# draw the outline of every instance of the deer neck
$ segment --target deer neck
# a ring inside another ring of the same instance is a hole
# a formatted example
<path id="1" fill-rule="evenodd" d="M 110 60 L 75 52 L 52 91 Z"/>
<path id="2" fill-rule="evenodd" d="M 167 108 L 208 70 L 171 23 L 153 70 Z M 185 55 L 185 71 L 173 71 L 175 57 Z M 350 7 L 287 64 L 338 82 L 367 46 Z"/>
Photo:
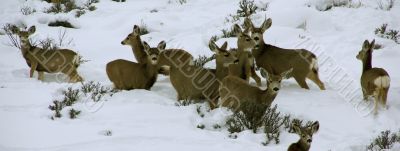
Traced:
<path id="1" fill-rule="evenodd" d="M 303 142 L 300 140 L 296 143 L 297 145 L 301 150 L 302 151 L 308 151 L 310 149 L 310 145 L 308 145 L 308 144 Z"/>
<path id="2" fill-rule="evenodd" d="M 253 50 L 251 51 L 253 56 L 256 58 L 262 55 L 266 49 L 267 47 L 267 46 L 264 41 L 258 48 L 251 49 Z"/>
<path id="3" fill-rule="evenodd" d="M 224 66 L 224 64 L 222 63 L 217 63 L 216 66 L 216 75 L 219 80 L 221 80 L 226 76 L 227 76 L 229 72 L 229 68 Z"/>
<path id="4" fill-rule="evenodd" d="M 21 41 L 21 50 L 24 57 L 26 58 L 26 56 L 29 50 L 30 51 L 33 47 L 29 41 L 29 39 L 24 40 L 26 39 L 24 39 L 19 40 Z"/>
<path id="5" fill-rule="evenodd" d="M 264 102 L 262 103 L 271 104 L 275 97 L 277 93 L 278 92 L 275 92 L 272 90 L 268 88 L 266 88 L 266 89 L 262 91 L 262 100 L 264 100 Z"/>
<path id="6" fill-rule="evenodd" d="M 367 54 L 365 59 L 361 62 L 363 62 L 363 73 L 368 70 L 372 68 L 372 50 L 368 50 L 366 54 Z"/>
<path id="7" fill-rule="evenodd" d="M 159 67 L 157 66 L 159 65 L 154 65 L 150 63 L 145 63 L 144 65 L 146 69 L 146 72 L 147 76 L 152 76 L 157 75 Z"/>
<path id="8" fill-rule="evenodd" d="M 138 36 L 136 37 L 131 39 L 131 42 L 132 46 L 131 44 L 132 51 L 136 59 L 139 63 L 144 63 L 142 62 L 146 60 L 142 58 L 146 58 L 146 53 L 145 55 L 144 49 L 140 36 Z"/>

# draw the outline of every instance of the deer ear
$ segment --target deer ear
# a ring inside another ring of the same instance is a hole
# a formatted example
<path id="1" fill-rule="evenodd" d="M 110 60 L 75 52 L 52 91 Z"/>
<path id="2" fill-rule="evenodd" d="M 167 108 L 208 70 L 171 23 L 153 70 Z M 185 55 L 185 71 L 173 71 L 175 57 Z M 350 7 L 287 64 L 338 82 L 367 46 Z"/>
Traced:
<path id="1" fill-rule="evenodd" d="M 36 30 L 36 27 L 35 26 L 31 26 L 28 30 L 29 34 L 33 34 Z"/>
<path id="2" fill-rule="evenodd" d="M 216 53 L 218 53 L 219 49 L 218 51 L 218 47 L 213 40 L 210 39 L 209 44 L 209 46 L 210 50 Z"/>
<path id="3" fill-rule="evenodd" d="M 148 43 L 144 41 L 143 42 L 144 51 L 148 54 L 149 54 L 150 47 Z"/>
<path id="4" fill-rule="evenodd" d="M 292 123 L 291 127 L 294 132 L 298 134 L 302 133 L 301 132 L 300 125 L 298 123 L 292 122 Z"/>
<path id="5" fill-rule="evenodd" d="M 134 25 L 133 29 L 133 33 L 136 35 L 140 35 L 140 27 L 138 25 Z"/>
<path id="6" fill-rule="evenodd" d="M 319 122 L 317 121 L 315 122 L 311 125 L 311 131 L 313 134 L 317 132 L 319 129 Z"/>
<path id="7" fill-rule="evenodd" d="M 158 45 L 157 47 L 160 52 L 164 50 L 165 50 L 166 46 L 166 42 L 165 41 L 161 41 Z"/>
<path id="8" fill-rule="evenodd" d="M 233 28 L 233 31 L 236 36 L 239 36 L 242 32 L 242 31 L 241 27 L 237 24 L 235 24 Z"/>
<path id="9" fill-rule="evenodd" d="M 270 18 L 266 20 L 265 20 L 261 26 L 262 33 L 263 33 L 268 29 L 271 27 L 272 23 L 272 19 Z"/>
<path id="10" fill-rule="evenodd" d="M 10 27 L 11 32 L 14 34 L 18 34 L 20 31 L 20 30 L 17 26 L 13 25 Z"/>
<path id="11" fill-rule="evenodd" d="M 370 44 L 370 48 L 373 49 L 375 46 L 375 38 Z"/>
<path id="12" fill-rule="evenodd" d="M 254 28 L 254 26 L 250 18 L 246 17 L 244 21 L 244 26 L 247 28 L 252 28 L 250 29 Z"/>
<path id="13" fill-rule="evenodd" d="M 369 41 L 367 40 L 365 40 L 362 47 L 363 50 L 368 50 L 369 48 Z"/>
<path id="14" fill-rule="evenodd" d="M 293 68 L 292 68 L 288 70 L 282 73 L 281 72 L 281 77 L 287 77 L 287 75 L 289 75 L 293 70 Z"/>
<path id="15" fill-rule="evenodd" d="M 226 40 L 221 47 L 219 48 L 223 50 L 227 50 L 228 43 L 227 42 Z"/>

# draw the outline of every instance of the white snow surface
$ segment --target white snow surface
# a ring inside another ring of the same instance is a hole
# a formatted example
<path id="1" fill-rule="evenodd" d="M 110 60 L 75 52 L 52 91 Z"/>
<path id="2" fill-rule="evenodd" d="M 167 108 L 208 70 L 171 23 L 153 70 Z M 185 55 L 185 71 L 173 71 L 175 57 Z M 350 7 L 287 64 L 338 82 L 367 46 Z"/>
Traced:
<path id="1" fill-rule="evenodd" d="M 311 90 L 300 89 L 296 82 L 292 79 L 284 81 L 281 91 L 273 104 L 277 104 L 280 111 L 298 118 L 320 122 L 319 132 L 314 135 L 310 151 L 364 151 L 367 144 L 383 130 L 399 131 L 400 125 L 400 45 L 390 40 L 375 36 L 374 29 L 384 23 L 389 23 L 389 28 L 400 30 L 400 2 L 396 1 L 391 11 L 379 10 L 377 0 L 364 0 L 359 8 L 335 7 L 327 11 L 318 11 L 315 7 L 321 7 L 321 0 L 256 0 L 259 5 L 269 3 L 269 9 L 264 12 L 259 12 L 252 17 L 254 24 L 259 27 L 266 17 L 273 19 L 272 27 L 265 32 L 264 38 L 267 43 L 286 48 L 305 48 L 315 53 L 319 58 L 320 74 L 327 87 L 327 91 L 320 91 L 317 86 L 310 81 Z M 78 107 L 82 109 L 82 113 L 77 119 L 71 120 L 67 116 L 54 120 L 49 119 L 53 113 L 48 108 L 54 99 L 60 96 L 62 90 L 70 86 L 79 87 L 80 83 L 76 84 L 55 82 L 55 74 L 47 74 L 44 82 L 29 77 L 29 69 L 18 49 L 7 45 L 9 39 L 4 35 L 0 35 L 0 151 L 86 151 L 90 150 L 103 151 L 117 151 L 124 150 L 147 151 L 169 150 L 254 151 L 262 150 L 279 151 L 287 150 L 288 146 L 298 140 L 298 135 L 284 132 L 280 136 L 281 143 L 264 146 L 260 143 L 266 140 L 262 132 L 255 134 L 249 131 L 240 132 L 237 139 L 230 139 L 226 128 L 215 130 L 211 127 L 215 124 L 223 124 L 226 117 L 230 112 L 225 109 L 217 109 L 207 113 L 203 119 L 196 112 L 197 104 L 186 106 L 176 106 L 176 93 L 166 76 L 160 76 L 151 91 L 141 90 L 122 91 L 94 106 L 88 106 L 83 102 L 78 102 Z M 234 23 L 225 23 L 225 18 L 237 11 L 239 0 L 190 0 L 182 5 L 174 0 L 128 0 L 124 3 L 102 0 L 96 4 L 97 10 L 85 14 L 79 18 L 75 18 L 73 13 L 61 14 L 46 14 L 41 12 L 50 5 L 39 0 L 2 0 L 0 7 L 0 26 L 7 23 L 35 25 L 37 30 L 31 38 L 40 39 L 48 37 L 56 38 L 61 28 L 49 27 L 46 23 L 58 19 L 68 19 L 78 29 L 67 29 L 68 37 L 73 39 L 73 44 L 67 47 L 78 52 L 89 61 L 81 66 L 78 71 L 86 81 L 95 81 L 107 86 L 112 86 L 105 72 L 105 64 L 119 58 L 135 61 L 130 47 L 121 45 L 120 42 L 132 31 L 133 25 L 145 23 L 151 32 L 141 37 L 153 47 L 162 40 L 167 41 L 167 48 L 182 48 L 195 55 L 212 55 L 207 44 L 211 36 L 221 34 L 220 30 L 230 28 Z M 390 107 L 386 110 L 380 108 L 378 116 L 366 115 L 367 111 L 361 109 L 367 106 L 358 98 L 352 100 L 343 94 L 356 89 L 352 94 L 360 96 L 359 78 L 361 74 L 361 62 L 355 58 L 365 39 L 374 40 L 384 47 L 373 52 L 373 67 L 383 67 L 391 76 L 391 84 L 387 103 Z M 22 6 L 29 6 L 38 10 L 34 14 L 26 16 L 19 11 Z M 235 38 L 218 40 L 219 45 L 227 40 L 230 47 L 236 47 Z M 204 130 L 196 128 L 199 123 L 207 126 Z M 104 136 L 105 131 L 112 131 L 112 136 Z M 340 88 L 349 83 L 346 89 Z M 297 28 L 303 24 L 306 28 Z M 154 8 L 159 11 L 151 13 Z M 212 62 L 207 66 L 214 67 Z"/>

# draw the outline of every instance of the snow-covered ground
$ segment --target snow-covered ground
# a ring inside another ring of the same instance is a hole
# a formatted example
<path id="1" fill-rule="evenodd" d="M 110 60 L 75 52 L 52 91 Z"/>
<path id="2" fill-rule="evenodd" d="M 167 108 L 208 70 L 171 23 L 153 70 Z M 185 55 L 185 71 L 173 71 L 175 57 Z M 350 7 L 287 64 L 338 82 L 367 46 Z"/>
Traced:
<path id="1" fill-rule="evenodd" d="M 307 120 L 319 120 L 321 129 L 314 135 L 311 150 L 316 151 L 326 150 L 339 151 L 364 151 L 367 144 L 383 130 L 399 131 L 400 125 L 400 45 L 392 41 L 375 36 L 374 29 L 384 23 L 389 23 L 389 28 L 400 29 L 400 4 L 397 0 L 394 7 L 389 11 L 377 9 L 379 0 L 365 0 L 359 8 L 337 7 L 325 12 L 318 11 L 315 7 L 321 7 L 321 0 L 264 0 L 255 2 L 260 5 L 269 2 L 269 9 L 265 12 L 259 12 L 251 18 L 258 27 L 266 17 L 273 19 L 272 27 L 263 35 L 267 43 L 287 48 L 306 48 L 314 52 L 319 56 L 320 74 L 327 87 L 327 91 L 321 91 L 310 81 L 311 90 L 303 90 L 291 79 L 283 82 L 283 88 L 274 102 L 282 112 Z M 107 151 L 122 150 L 152 151 L 159 150 L 230 150 L 260 150 L 283 151 L 292 143 L 298 140 L 298 135 L 285 132 L 281 135 L 281 144 L 260 145 L 265 139 L 264 133 L 254 134 L 249 131 L 245 131 L 239 134 L 237 139 L 229 139 L 227 130 L 213 130 L 212 124 L 220 123 L 229 112 L 223 109 L 218 109 L 206 114 L 205 118 L 200 118 L 196 111 L 196 105 L 184 106 L 175 106 L 176 93 L 170 84 L 168 77 L 160 76 L 152 91 L 136 90 L 119 92 L 100 104 L 84 108 L 78 119 L 71 120 L 67 116 L 54 120 L 49 119 L 52 114 L 48 107 L 54 99 L 60 96 L 60 91 L 70 86 L 78 87 L 80 84 L 59 83 L 54 81 L 54 75 L 46 74 L 45 83 L 29 77 L 28 68 L 19 50 L 6 45 L 8 38 L 2 34 L 0 41 L 0 151 L 29 150 L 41 151 L 54 150 L 60 151 L 73 150 L 103 150 Z M 33 36 L 34 40 L 49 37 L 57 38 L 60 29 L 46 26 L 48 22 L 57 19 L 67 19 L 79 29 L 67 29 L 68 36 L 73 39 L 73 44 L 68 47 L 79 52 L 85 59 L 90 60 L 79 68 L 79 73 L 88 81 L 95 81 L 111 87 L 105 71 L 106 62 L 119 58 L 134 60 L 131 48 L 119 43 L 131 32 L 134 24 L 145 23 L 151 32 L 141 38 L 154 46 L 161 40 L 167 41 L 167 48 L 182 48 L 195 55 L 211 55 L 207 44 L 211 36 L 221 34 L 220 30 L 230 28 L 233 23 L 226 23 L 225 18 L 237 11 L 239 0 L 190 0 L 182 5 L 172 0 L 133 0 L 123 3 L 117 3 L 110 0 L 103 0 L 96 4 L 97 10 L 85 14 L 77 19 L 71 14 L 48 15 L 41 11 L 50 4 L 36 0 L 2 0 L 0 7 L 0 26 L 9 23 L 23 23 L 36 26 L 37 31 Z M 385 68 L 391 76 L 391 86 L 388 98 L 389 109 L 380 111 L 378 116 L 366 115 L 368 110 L 363 110 L 364 104 L 359 105 L 360 99 L 352 99 L 352 95 L 360 96 L 361 91 L 351 91 L 359 88 L 359 78 L 361 74 L 361 62 L 355 58 L 365 39 L 374 39 L 385 47 L 373 53 L 373 66 Z M 25 16 L 20 13 L 21 6 L 30 6 L 38 10 L 34 14 Z M 237 47 L 234 38 L 218 40 L 219 45 L 228 39 L 230 47 Z M 203 130 L 196 128 L 199 123 L 211 126 Z M 112 131 L 112 136 L 104 136 L 105 131 Z M 159 11 L 150 13 L 155 9 Z"/>

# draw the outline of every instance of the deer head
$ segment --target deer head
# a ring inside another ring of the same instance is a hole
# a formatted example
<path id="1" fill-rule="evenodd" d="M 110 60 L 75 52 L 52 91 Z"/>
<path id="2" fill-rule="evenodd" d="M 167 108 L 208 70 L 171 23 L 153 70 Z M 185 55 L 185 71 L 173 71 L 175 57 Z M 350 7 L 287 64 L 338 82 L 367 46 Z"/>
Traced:
<path id="1" fill-rule="evenodd" d="M 262 45 L 264 44 L 263 35 L 264 32 L 271 27 L 272 23 L 272 19 L 270 18 L 264 21 L 260 27 L 256 28 L 252 22 L 250 18 L 245 18 L 244 24 L 246 28 L 250 29 L 251 33 L 251 37 L 257 44 L 258 45 Z"/>
<path id="2" fill-rule="evenodd" d="M 243 32 L 241 28 L 238 24 L 235 24 L 233 28 L 233 30 L 238 39 L 237 44 L 239 49 L 250 52 L 253 48 L 257 48 L 260 46 L 252 39 L 251 35 L 252 36 L 251 30 L 248 28 L 246 28 Z"/>
<path id="3" fill-rule="evenodd" d="M 157 65 L 159 58 L 159 56 L 160 52 L 164 51 L 166 46 L 166 45 L 165 41 L 161 41 L 156 48 L 152 48 L 149 46 L 147 42 L 143 42 L 144 50 L 146 52 L 148 61 L 149 62 L 153 65 Z"/>
<path id="4" fill-rule="evenodd" d="M 281 83 L 282 79 L 292 72 L 293 68 L 292 68 L 288 70 L 279 74 L 268 74 L 268 72 L 266 72 L 268 78 L 267 83 L 268 89 L 274 91 L 276 93 L 280 90 L 281 86 Z"/>
<path id="5" fill-rule="evenodd" d="M 224 66 L 222 67 L 227 67 L 231 64 L 238 63 L 239 61 L 236 55 L 230 51 L 227 50 L 227 42 L 223 42 L 225 43 L 220 47 L 217 46 L 213 40 L 210 40 L 209 45 L 210 50 L 212 51 L 216 54 L 216 58 L 217 64 L 221 64 Z"/>
<path id="6" fill-rule="evenodd" d="M 300 137 L 299 143 L 303 144 L 309 147 L 310 146 L 312 142 L 312 138 L 313 134 L 315 134 L 319 129 L 319 122 L 317 121 L 315 122 L 309 126 L 305 127 L 303 127 L 297 122 L 293 122 L 292 124 L 292 128 L 296 134 L 298 134 Z"/>
<path id="7" fill-rule="evenodd" d="M 23 43 L 25 42 L 29 42 L 29 36 L 35 33 L 36 29 L 36 27 L 35 26 L 31 26 L 27 31 L 21 31 L 18 27 L 14 26 L 11 27 L 11 32 L 14 34 L 18 35 L 20 39 Z"/>
<path id="8" fill-rule="evenodd" d="M 131 33 L 120 43 L 123 45 L 133 45 L 133 43 L 132 42 L 137 40 L 140 39 L 140 29 L 138 25 L 134 25 L 132 33 Z"/>
<path id="9" fill-rule="evenodd" d="M 362 61 L 366 59 L 367 59 L 367 57 L 369 54 L 369 52 L 372 52 L 375 45 L 375 40 L 373 40 L 370 44 L 368 40 L 365 40 L 363 44 L 362 49 L 361 49 L 356 57 L 358 59 Z"/>

